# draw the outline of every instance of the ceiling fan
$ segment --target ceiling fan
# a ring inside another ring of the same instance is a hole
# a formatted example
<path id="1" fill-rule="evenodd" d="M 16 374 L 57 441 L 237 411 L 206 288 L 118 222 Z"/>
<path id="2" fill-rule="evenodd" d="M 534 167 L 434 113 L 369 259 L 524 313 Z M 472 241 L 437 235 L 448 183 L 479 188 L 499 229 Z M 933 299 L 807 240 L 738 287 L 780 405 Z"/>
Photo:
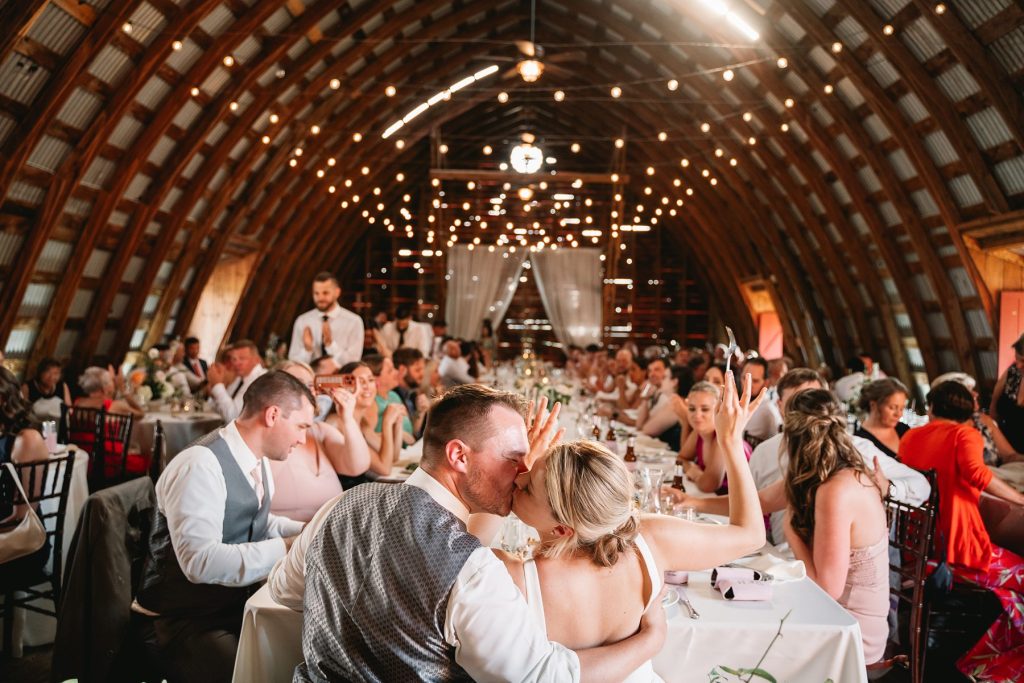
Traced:
<path id="1" fill-rule="evenodd" d="M 558 65 L 569 62 L 581 62 L 585 60 L 585 54 L 583 50 L 577 50 L 562 52 L 547 56 L 544 47 L 535 41 L 536 17 L 536 0 L 531 1 L 530 40 L 518 40 L 514 41 L 519 53 L 517 56 L 497 56 L 491 55 L 480 58 L 492 61 L 516 62 L 515 67 L 504 73 L 502 77 L 508 77 L 517 73 L 525 82 L 530 83 L 537 81 L 545 71 L 556 74 L 570 75 L 570 72 Z"/>

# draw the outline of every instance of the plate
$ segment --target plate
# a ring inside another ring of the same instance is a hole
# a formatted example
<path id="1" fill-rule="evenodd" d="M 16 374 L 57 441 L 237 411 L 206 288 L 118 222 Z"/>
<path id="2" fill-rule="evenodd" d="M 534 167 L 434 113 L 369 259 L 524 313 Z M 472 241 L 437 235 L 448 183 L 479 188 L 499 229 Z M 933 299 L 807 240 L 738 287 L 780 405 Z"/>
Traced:
<path id="1" fill-rule="evenodd" d="M 679 595 L 677 590 L 672 586 L 671 590 L 667 590 L 661 601 L 664 608 L 668 608 L 678 603 L 679 601 Z"/>

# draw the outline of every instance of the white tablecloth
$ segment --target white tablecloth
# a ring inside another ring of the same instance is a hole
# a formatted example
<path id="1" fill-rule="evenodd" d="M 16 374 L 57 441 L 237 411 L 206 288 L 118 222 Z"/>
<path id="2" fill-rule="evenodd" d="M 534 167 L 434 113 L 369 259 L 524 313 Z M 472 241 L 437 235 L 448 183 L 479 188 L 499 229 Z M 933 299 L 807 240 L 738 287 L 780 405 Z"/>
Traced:
<path id="1" fill-rule="evenodd" d="M 151 411 L 135 424 L 132 439 L 142 453 L 149 454 L 152 450 L 156 421 L 160 419 L 164 428 L 167 459 L 170 460 L 193 441 L 223 425 L 223 420 L 219 414 L 203 412 L 174 413 L 162 411 Z"/>
<path id="2" fill-rule="evenodd" d="M 653 663 L 656 671 L 668 683 L 686 682 L 703 683 L 711 679 L 710 672 L 716 667 L 722 675 L 719 681 L 739 681 L 721 668 L 753 668 L 773 638 L 784 615 L 792 608 L 781 635 L 760 667 L 786 683 L 822 683 L 829 679 L 844 683 L 866 680 L 859 627 L 856 621 L 809 579 L 774 586 L 774 597 L 770 603 L 739 603 L 726 601 L 711 589 L 707 572 L 691 574 L 688 596 L 702 619 L 692 621 L 678 606 L 670 607 L 668 633 L 664 647 Z M 235 683 L 268 683 L 288 680 L 302 659 L 301 639 L 302 615 L 273 602 L 266 585 L 247 601 L 234 672 Z"/>
<path id="3" fill-rule="evenodd" d="M 62 543 L 62 571 L 68 560 L 68 553 L 81 511 L 89 494 L 88 487 L 88 453 L 72 445 L 75 456 L 65 516 Z M 37 646 L 52 643 L 55 637 L 56 619 L 51 617 L 27 610 L 19 609 L 15 611 L 14 626 L 14 656 L 21 656 L 21 646 Z M 56 512 L 57 501 L 45 501 L 40 505 L 44 513 Z M 54 607 L 52 601 L 37 601 L 32 604 L 52 610 Z M 47 565 L 47 571 L 52 570 L 52 556 Z M 53 521 L 48 519 L 46 528 L 51 529 Z"/>

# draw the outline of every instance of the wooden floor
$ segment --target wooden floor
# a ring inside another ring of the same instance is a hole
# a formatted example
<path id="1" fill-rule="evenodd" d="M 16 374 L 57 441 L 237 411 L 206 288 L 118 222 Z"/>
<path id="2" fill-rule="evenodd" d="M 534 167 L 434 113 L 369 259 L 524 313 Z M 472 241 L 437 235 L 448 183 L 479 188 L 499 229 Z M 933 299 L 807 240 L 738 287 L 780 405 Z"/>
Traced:
<path id="1" fill-rule="evenodd" d="M 0 657 L 0 681 L 7 681 L 21 683 L 48 683 L 51 667 L 52 646 L 45 645 L 39 647 L 25 648 L 22 658 L 10 659 Z"/>

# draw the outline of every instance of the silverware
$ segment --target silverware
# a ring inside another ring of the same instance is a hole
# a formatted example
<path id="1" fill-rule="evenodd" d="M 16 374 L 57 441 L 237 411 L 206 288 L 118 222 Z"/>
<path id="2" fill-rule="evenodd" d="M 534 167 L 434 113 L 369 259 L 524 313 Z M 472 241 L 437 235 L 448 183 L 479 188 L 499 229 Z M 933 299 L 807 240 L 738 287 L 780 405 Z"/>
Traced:
<path id="1" fill-rule="evenodd" d="M 725 326 L 729 341 L 727 352 L 727 356 L 726 373 L 728 373 L 731 366 L 731 361 L 738 346 L 735 340 L 734 334 L 732 330 L 729 326 Z"/>
<path id="2" fill-rule="evenodd" d="M 695 609 L 689 600 L 684 588 L 677 586 L 676 590 L 681 602 L 686 608 L 691 619 L 699 619 L 700 615 Z"/>

